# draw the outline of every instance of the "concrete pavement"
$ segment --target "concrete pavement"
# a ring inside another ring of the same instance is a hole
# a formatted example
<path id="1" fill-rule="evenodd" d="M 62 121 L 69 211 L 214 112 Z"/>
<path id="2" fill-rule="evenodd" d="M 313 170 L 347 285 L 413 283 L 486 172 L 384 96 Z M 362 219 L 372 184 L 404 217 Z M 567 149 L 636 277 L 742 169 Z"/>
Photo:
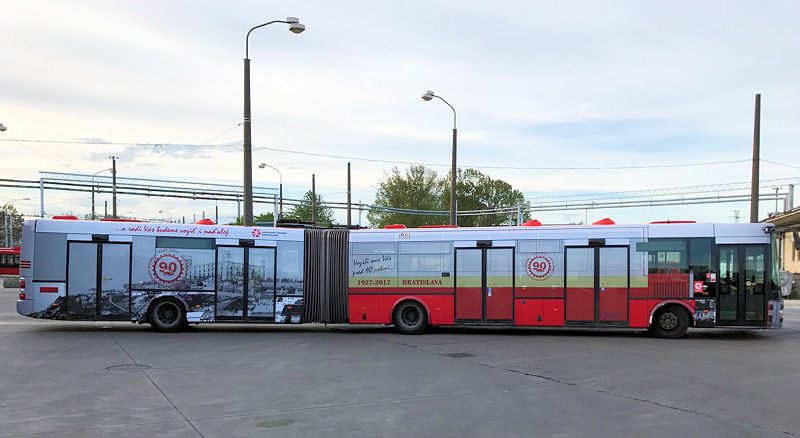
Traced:
<path id="1" fill-rule="evenodd" d="M 364 436 L 682 436 L 690 433 L 705 436 L 783 436 L 800 433 L 800 418 L 792 414 L 800 403 L 800 306 L 788 305 L 784 330 L 690 330 L 685 340 L 661 340 L 636 330 L 548 330 L 444 328 L 419 336 L 402 336 L 383 326 L 336 326 L 200 325 L 180 334 L 163 334 L 131 323 L 80 323 L 32 320 L 14 314 L 15 290 L 0 291 L 0 436 L 106 436 L 120 434 L 135 436 Z"/>

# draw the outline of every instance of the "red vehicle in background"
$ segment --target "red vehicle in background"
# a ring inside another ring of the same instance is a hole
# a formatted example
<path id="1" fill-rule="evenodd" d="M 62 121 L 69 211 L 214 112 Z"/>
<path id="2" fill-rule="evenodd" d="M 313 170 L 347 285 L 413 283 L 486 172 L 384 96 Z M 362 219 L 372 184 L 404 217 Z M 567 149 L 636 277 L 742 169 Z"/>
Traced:
<path id="1" fill-rule="evenodd" d="M 16 246 L 14 247 L 0 247 L 0 275 L 17 276 L 19 275 L 20 246 Z"/>

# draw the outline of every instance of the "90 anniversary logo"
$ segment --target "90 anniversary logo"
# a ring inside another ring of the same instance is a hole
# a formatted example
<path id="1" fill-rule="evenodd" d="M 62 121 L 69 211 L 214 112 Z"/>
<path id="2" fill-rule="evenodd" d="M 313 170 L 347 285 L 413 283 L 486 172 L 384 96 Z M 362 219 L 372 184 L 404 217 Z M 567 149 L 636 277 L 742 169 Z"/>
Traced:
<path id="1" fill-rule="evenodd" d="M 150 259 L 148 272 L 152 280 L 157 283 L 164 285 L 170 285 L 183 277 L 185 273 L 185 265 L 183 257 L 176 253 L 172 252 L 165 252 L 156 255 Z"/>
<path id="2" fill-rule="evenodd" d="M 526 269 L 528 276 L 535 280 L 539 281 L 544 280 L 550 277 L 553 271 L 553 262 L 551 258 L 542 254 L 536 254 L 526 260 Z"/>

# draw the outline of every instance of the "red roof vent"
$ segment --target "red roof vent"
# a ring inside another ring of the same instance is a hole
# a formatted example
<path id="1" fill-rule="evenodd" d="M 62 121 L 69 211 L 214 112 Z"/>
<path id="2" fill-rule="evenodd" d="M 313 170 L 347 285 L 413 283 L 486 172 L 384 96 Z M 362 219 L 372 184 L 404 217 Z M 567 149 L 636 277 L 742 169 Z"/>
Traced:
<path id="1" fill-rule="evenodd" d="M 403 224 L 390 224 L 392 225 L 387 225 L 383 228 L 386 229 L 404 229 L 407 227 Z"/>
<path id="2" fill-rule="evenodd" d="M 648 224 L 673 224 L 692 223 L 696 223 L 696 221 L 684 220 L 668 220 L 664 221 L 653 221 Z"/>
<path id="3" fill-rule="evenodd" d="M 532 219 L 520 225 L 522 226 L 531 227 L 538 226 L 542 226 L 542 223 L 539 221 L 535 219 Z"/>
<path id="4" fill-rule="evenodd" d="M 195 222 L 194 224 L 203 225 L 217 225 L 212 220 L 208 218 L 204 218 Z"/>
<path id="5" fill-rule="evenodd" d="M 604 218 L 600 220 L 593 223 L 592 225 L 614 225 L 615 223 L 614 221 L 609 218 Z"/>
<path id="6" fill-rule="evenodd" d="M 78 220 L 78 217 L 73 215 L 61 215 L 59 216 L 53 216 L 52 219 L 57 220 Z"/>
<path id="7" fill-rule="evenodd" d="M 101 218 L 100 221 L 113 222 L 143 222 L 140 220 L 132 219 L 118 218 Z"/>
<path id="8" fill-rule="evenodd" d="M 422 225 L 418 227 L 421 228 L 458 228 L 458 226 L 456 225 Z"/>

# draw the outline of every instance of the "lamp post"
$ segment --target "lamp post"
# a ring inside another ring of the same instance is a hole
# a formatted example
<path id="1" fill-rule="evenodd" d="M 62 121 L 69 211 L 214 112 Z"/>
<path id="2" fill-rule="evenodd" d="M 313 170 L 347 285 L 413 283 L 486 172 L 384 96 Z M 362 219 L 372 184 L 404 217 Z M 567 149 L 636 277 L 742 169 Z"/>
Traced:
<path id="1" fill-rule="evenodd" d="M 262 169 L 268 167 L 278 172 L 279 176 L 279 211 L 278 216 L 275 220 L 275 224 L 282 219 L 283 212 L 282 195 L 282 173 L 275 167 L 268 164 L 261 162 L 258 167 Z"/>
<path id="2" fill-rule="evenodd" d="M 450 208 L 450 225 L 457 225 L 457 208 L 456 189 L 457 169 L 456 165 L 457 147 L 456 109 L 440 96 L 436 95 L 433 91 L 429 90 L 424 94 L 422 96 L 422 100 L 429 101 L 434 97 L 439 99 L 449 106 L 452 110 L 454 115 L 453 133 L 452 140 L 452 156 L 451 179 Z"/>
<path id="3" fill-rule="evenodd" d="M 95 207 L 95 176 L 99 174 L 100 173 L 107 171 L 112 171 L 112 168 L 107 168 L 94 173 L 92 176 L 91 199 L 91 216 L 92 220 L 96 220 Z"/>
<path id="4" fill-rule="evenodd" d="M 3 132 L 7 130 L 6 126 L 4 126 L 1 122 L 0 125 L 0 132 Z"/>
<path id="5" fill-rule="evenodd" d="M 172 222 L 173 219 L 172 214 L 165 210 L 159 210 L 158 213 L 163 214 L 165 214 L 169 216 L 168 220 L 170 221 L 168 222 Z"/>
<path id="6" fill-rule="evenodd" d="M 4 246 L 8 247 L 12 246 L 10 241 L 13 239 L 13 230 L 9 231 L 9 223 L 13 228 L 13 221 L 8 221 L 8 214 L 7 205 L 17 201 L 30 200 L 30 198 L 21 198 L 13 199 L 5 204 L 3 205 L 4 219 L 4 231 L 3 235 L 4 239 Z"/>
<path id="7" fill-rule="evenodd" d="M 280 23 L 289 24 L 289 30 L 295 34 L 299 34 L 305 30 L 305 26 L 299 22 L 299 19 L 295 17 L 287 17 L 286 20 L 274 20 L 254 27 L 249 30 L 246 37 L 246 56 L 244 60 L 244 102 L 243 127 L 244 131 L 243 140 L 244 164 L 244 226 L 253 226 L 252 177 L 252 150 L 251 127 L 250 83 L 249 37 L 251 32 L 256 29 L 275 23 Z"/>

